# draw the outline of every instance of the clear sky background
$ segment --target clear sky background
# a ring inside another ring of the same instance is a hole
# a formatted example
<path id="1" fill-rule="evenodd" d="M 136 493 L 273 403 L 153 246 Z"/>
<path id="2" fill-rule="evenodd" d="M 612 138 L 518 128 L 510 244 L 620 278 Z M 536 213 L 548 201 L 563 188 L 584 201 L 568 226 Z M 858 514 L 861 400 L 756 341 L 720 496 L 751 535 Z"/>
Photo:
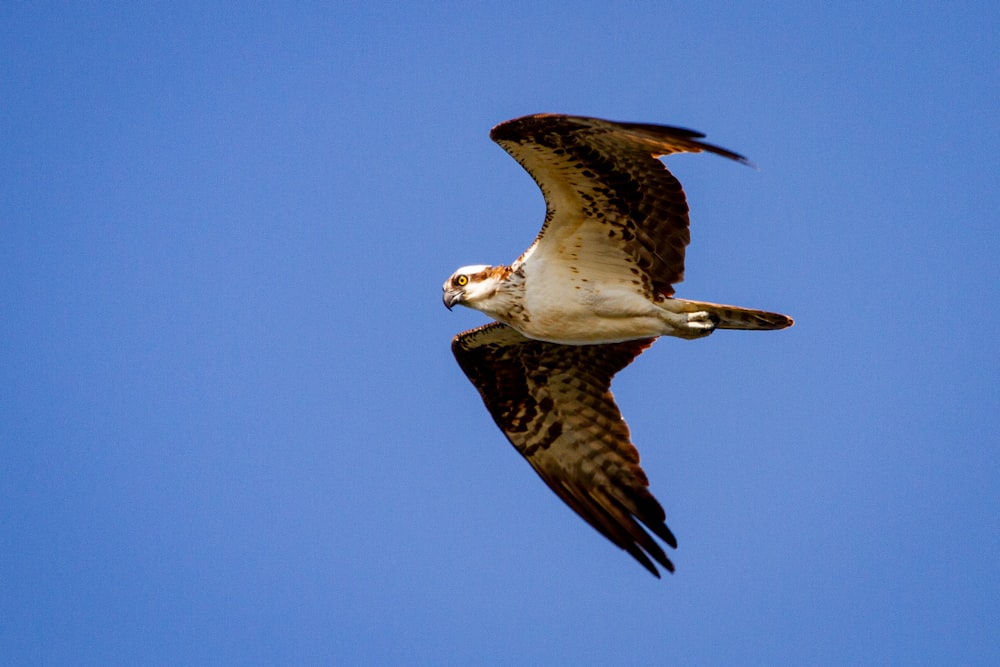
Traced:
<path id="1" fill-rule="evenodd" d="M 997 664 L 1000 660 L 1000 269 L 1000 4 L 944 3 L 481 3 L 306 3 L 253 8 L 177 2 L 141 9 L 109 3 L 4 3 L 0 11 L 0 658 L 4 664 Z M 689 126 L 758 163 L 758 171 L 710 155 L 676 156 L 667 162 L 689 192 L 693 239 L 679 296 L 788 312 L 797 324 L 782 333 L 720 332 L 702 341 L 662 340 L 617 378 L 613 387 L 679 544 L 676 574 L 657 581 L 563 506 L 505 441 L 450 354 L 450 337 L 485 320 L 478 312 L 444 310 L 439 286 L 461 264 L 510 262 L 532 241 L 543 216 L 542 198 L 528 176 L 487 137 L 492 124 L 537 111 Z"/>

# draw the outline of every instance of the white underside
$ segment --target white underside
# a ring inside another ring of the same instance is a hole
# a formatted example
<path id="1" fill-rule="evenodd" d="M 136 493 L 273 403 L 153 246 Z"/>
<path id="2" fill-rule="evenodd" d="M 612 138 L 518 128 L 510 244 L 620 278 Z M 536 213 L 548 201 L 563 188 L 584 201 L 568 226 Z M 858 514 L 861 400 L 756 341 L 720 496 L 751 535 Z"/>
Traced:
<path id="1" fill-rule="evenodd" d="M 650 300 L 633 284 L 616 279 L 602 281 L 592 273 L 587 281 L 575 275 L 546 280 L 536 264 L 526 277 L 523 303 L 528 320 L 508 322 L 524 335 L 534 339 L 564 344 L 589 344 L 608 343 L 667 335 L 694 338 L 706 335 L 715 328 L 705 312 L 682 312 L 684 301 L 667 299 L 657 303 Z"/>

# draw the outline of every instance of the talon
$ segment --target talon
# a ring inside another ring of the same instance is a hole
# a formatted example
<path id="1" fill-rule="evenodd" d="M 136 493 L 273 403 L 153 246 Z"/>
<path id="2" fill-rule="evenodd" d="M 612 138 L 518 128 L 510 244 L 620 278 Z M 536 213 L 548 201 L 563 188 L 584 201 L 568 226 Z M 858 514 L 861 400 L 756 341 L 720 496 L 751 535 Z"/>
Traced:
<path id="1" fill-rule="evenodd" d="M 688 324 L 694 328 L 703 328 L 714 329 L 719 322 L 719 317 L 713 313 L 710 313 L 706 311 L 700 311 L 688 314 Z"/>
<path id="2" fill-rule="evenodd" d="M 704 311 L 697 311 L 699 312 L 689 313 L 687 319 L 687 323 L 690 333 L 695 337 L 707 336 L 714 331 L 720 320 L 718 315 Z"/>

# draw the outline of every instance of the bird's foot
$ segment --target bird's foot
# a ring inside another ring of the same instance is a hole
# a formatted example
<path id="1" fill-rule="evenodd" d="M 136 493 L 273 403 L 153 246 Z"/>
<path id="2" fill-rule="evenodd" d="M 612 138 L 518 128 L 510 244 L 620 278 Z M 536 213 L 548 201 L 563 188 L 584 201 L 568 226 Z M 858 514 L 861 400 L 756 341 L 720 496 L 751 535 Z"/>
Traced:
<path id="1" fill-rule="evenodd" d="M 718 316 L 713 313 L 705 311 L 698 311 L 686 314 L 686 322 L 680 337 L 692 339 L 706 336 L 712 333 L 720 321 Z"/>

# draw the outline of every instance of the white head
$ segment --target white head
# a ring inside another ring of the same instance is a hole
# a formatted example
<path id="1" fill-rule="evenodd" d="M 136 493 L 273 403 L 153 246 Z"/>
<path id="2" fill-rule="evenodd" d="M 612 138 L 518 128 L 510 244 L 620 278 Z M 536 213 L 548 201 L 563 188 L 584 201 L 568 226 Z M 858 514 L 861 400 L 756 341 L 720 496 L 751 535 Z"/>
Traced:
<path id="1" fill-rule="evenodd" d="M 464 305 L 471 308 L 480 309 L 483 301 L 493 296 L 500 284 L 499 272 L 494 267 L 487 265 L 472 265 L 462 267 L 455 271 L 443 285 L 443 300 L 445 305 L 449 310 L 456 304 Z"/>

